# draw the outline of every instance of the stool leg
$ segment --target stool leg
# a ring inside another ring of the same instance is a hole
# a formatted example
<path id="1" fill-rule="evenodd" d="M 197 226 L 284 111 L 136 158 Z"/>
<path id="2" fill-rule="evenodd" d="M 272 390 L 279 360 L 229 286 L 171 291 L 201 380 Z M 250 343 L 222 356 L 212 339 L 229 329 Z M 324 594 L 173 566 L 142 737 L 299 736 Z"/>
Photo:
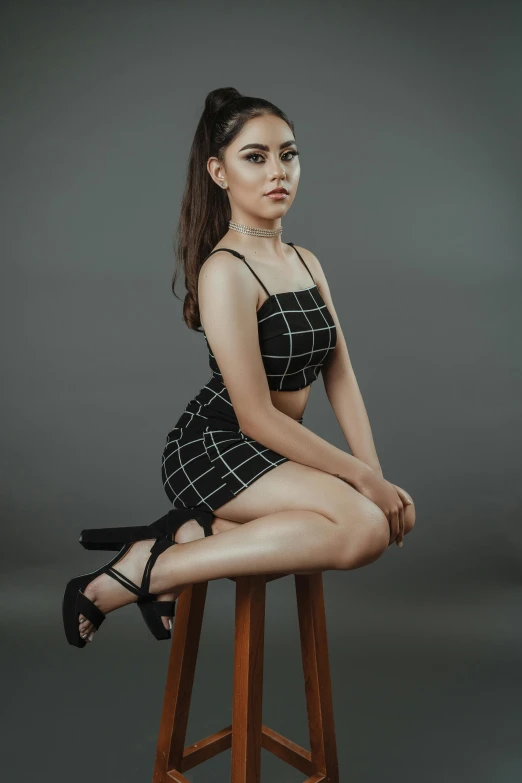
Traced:
<path id="1" fill-rule="evenodd" d="M 235 645 L 232 726 L 231 767 L 231 783 L 260 783 L 261 774 L 262 720 L 262 700 L 266 579 L 264 575 L 236 577 Z"/>
<path id="2" fill-rule="evenodd" d="M 312 761 L 317 767 L 317 771 L 326 774 L 325 783 L 338 783 L 339 779 L 331 683 L 329 662 L 322 576 L 322 571 L 310 574 L 294 574 L 297 600 L 307 707 Z"/>
<path id="3" fill-rule="evenodd" d="M 165 783 L 170 780 L 187 779 L 181 776 L 173 778 L 167 775 L 170 770 L 180 770 L 184 750 L 192 690 L 207 590 L 208 582 L 200 582 L 187 587 L 178 598 L 174 623 L 163 706 L 153 777 L 153 783 Z"/>

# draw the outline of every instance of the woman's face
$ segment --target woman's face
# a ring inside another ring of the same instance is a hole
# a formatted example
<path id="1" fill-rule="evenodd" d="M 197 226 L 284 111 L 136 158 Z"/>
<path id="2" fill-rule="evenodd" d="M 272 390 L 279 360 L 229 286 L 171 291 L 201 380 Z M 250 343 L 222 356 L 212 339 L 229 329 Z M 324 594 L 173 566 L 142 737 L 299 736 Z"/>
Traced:
<path id="1" fill-rule="evenodd" d="M 300 164 L 292 131 L 285 121 L 273 115 L 265 115 L 249 120 L 236 138 L 226 149 L 224 166 L 214 157 L 209 159 L 207 167 L 213 179 L 220 186 L 225 182 L 230 201 L 233 221 L 246 223 L 254 218 L 262 222 L 278 222 L 287 212 L 295 197 L 300 175 Z M 274 199 L 267 196 L 269 192 L 278 187 L 285 187 L 289 194 L 282 199 Z"/>

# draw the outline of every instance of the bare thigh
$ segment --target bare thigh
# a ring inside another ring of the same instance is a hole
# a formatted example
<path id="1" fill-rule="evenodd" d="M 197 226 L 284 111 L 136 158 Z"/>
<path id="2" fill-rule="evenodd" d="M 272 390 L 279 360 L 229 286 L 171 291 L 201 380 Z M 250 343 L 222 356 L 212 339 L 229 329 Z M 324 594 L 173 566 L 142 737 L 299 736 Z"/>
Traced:
<path id="1" fill-rule="evenodd" d="M 353 530 L 354 525 L 371 526 L 373 530 L 381 531 L 381 538 L 385 533 L 389 536 L 389 526 L 386 517 L 379 507 L 346 482 L 331 474 L 290 460 L 281 464 L 264 474 L 232 499 L 214 510 L 216 516 L 235 522 L 243 523 L 271 513 L 290 510 L 304 510 L 319 513 L 338 525 L 349 527 Z"/>

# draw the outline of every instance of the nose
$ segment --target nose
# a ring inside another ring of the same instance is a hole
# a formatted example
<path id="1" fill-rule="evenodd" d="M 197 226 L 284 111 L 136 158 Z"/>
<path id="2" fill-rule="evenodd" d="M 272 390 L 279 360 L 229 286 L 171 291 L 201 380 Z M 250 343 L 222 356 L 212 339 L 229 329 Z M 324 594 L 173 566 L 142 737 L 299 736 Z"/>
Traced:
<path id="1" fill-rule="evenodd" d="M 282 179 L 286 177 L 286 171 L 283 165 L 280 162 L 274 166 L 273 172 L 271 177 L 272 181 L 274 179 Z"/>

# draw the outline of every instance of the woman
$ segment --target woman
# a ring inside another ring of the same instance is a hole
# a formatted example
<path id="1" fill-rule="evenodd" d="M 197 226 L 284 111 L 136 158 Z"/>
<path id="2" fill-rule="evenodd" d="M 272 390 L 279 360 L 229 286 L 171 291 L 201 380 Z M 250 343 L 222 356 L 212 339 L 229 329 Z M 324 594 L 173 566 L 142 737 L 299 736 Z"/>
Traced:
<path id="1" fill-rule="evenodd" d="M 203 331 L 209 350 L 212 377 L 188 404 L 167 438 L 162 460 L 162 478 L 174 510 L 150 526 L 82 531 L 81 543 L 87 548 L 117 549 L 114 559 L 96 572 L 76 577 L 67 584 L 63 606 L 65 630 L 71 644 L 82 647 L 91 640 L 108 612 L 136 600 L 155 638 L 170 638 L 176 596 L 190 583 L 246 574 L 300 572 L 357 568 L 375 561 L 394 540 L 399 547 L 415 522 L 414 503 L 406 491 L 384 479 L 376 453 L 370 426 L 325 275 L 318 259 L 309 250 L 281 241 L 281 223 L 295 197 L 301 172 L 292 121 L 269 101 L 240 95 L 234 88 L 222 88 L 209 92 L 192 147 L 179 227 L 178 256 L 183 264 L 187 291 L 183 314 L 187 327 Z M 303 418 L 312 383 L 320 376 L 353 454 L 346 453 L 304 427 Z"/>

